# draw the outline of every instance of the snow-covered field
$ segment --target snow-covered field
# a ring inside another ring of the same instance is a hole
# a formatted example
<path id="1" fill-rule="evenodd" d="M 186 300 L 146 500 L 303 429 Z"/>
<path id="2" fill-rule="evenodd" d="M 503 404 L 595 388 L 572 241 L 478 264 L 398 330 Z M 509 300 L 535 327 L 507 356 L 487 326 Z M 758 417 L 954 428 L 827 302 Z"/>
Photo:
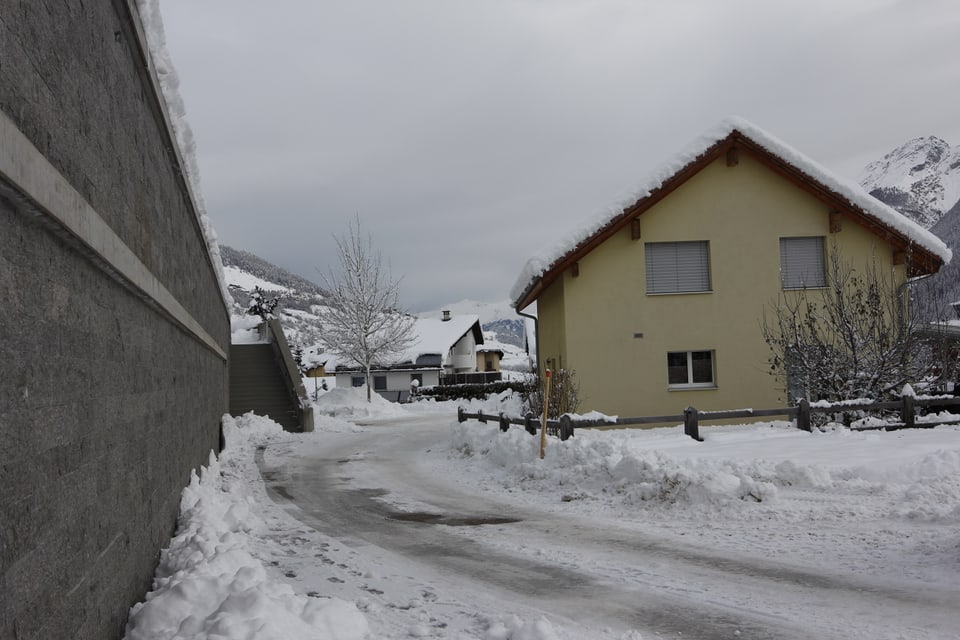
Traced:
<path id="1" fill-rule="evenodd" d="M 456 423 L 454 404 L 395 405 L 377 401 L 366 405 L 362 391 L 334 390 L 319 399 L 316 433 L 286 434 L 271 420 L 251 415 L 225 419 L 228 447 L 184 489 L 179 532 L 162 556 L 152 593 L 132 610 L 127 639 L 181 638 L 336 639 L 425 637 L 524 640 L 589 637 L 634 640 L 656 636 L 640 620 L 635 629 L 599 628 L 585 636 L 583 627 L 569 627 L 567 619 L 500 602 L 488 594 L 470 598 L 439 587 L 433 574 L 408 564 L 387 565 L 364 544 L 352 544 L 307 525 L 270 498 L 255 458 L 269 456 L 272 467 L 374 428 L 388 434 L 386 422 L 438 422 L 442 439 L 416 456 L 417 469 L 455 492 L 468 492 L 524 508 L 617 525 L 619 530 L 730 554 L 775 558 L 780 567 L 800 567 L 811 575 L 849 573 L 851 579 L 892 591 L 918 584 L 942 594 L 960 594 L 960 427 L 948 426 L 922 430 L 854 432 L 835 425 L 822 432 L 804 433 L 783 422 L 701 428 L 703 444 L 682 435 L 682 429 L 582 431 L 565 443 L 551 437 L 544 461 L 537 459 L 538 441 L 517 427 L 501 434 L 495 424 Z M 887 627 L 889 635 L 852 626 L 831 637 L 949 638 L 960 625 L 960 606 L 954 621 L 940 610 L 923 629 Z M 531 553 L 520 541 L 512 550 L 494 527 L 449 527 L 459 535 L 506 552 Z M 587 552 L 566 554 L 559 548 L 536 551 L 543 559 L 572 568 L 603 564 L 601 556 Z M 377 498 L 400 510 L 416 508 L 400 494 Z M 369 465 L 359 482 L 377 486 L 377 465 Z M 486 403 L 484 410 L 511 409 L 513 399 Z M 721 600 L 740 588 L 732 578 L 727 592 L 710 595 Z"/>

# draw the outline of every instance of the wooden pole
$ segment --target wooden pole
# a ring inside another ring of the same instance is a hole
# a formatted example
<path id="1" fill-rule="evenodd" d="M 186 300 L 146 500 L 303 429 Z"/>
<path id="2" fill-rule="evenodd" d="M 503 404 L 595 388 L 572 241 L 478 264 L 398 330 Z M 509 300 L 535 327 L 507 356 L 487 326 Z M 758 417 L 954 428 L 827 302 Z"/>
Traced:
<path id="1" fill-rule="evenodd" d="M 551 383 L 550 385 L 551 372 L 548 368 L 545 371 L 545 380 L 544 401 L 542 421 L 540 437 L 540 460 L 544 459 L 545 455 L 547 421 Z"/>

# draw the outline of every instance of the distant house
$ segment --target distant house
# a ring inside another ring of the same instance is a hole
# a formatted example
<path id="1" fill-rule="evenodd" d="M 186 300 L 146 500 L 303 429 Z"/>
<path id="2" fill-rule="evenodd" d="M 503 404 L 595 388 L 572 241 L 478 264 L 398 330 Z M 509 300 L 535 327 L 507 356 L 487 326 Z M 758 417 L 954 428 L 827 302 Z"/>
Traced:
<path id="1" fill-rule="evenodd" d="M 780 406 L 785 399 L 784 390 L 768 372 L 769 351 L 759 326 L 766 307 L 799 288 L 816 297 L 826 285 L 828 257 L 835 252 L 857 266 L 873 260 L 902 284 L 907 278 L 936 272 L 951 254 L 940 240 L 900 214 L 748 122 L 734 118 L 723 123 L 653 174 L 640 188 L 638 197 L 624 206 L 591 220 L 563 243 L 531 259 L 512 290 L 512 302 L 518 311 L 537 303 L 539 367 L 575 369 L 580 386 L 581 408 L 625 416 L 676 414 L 689 405 L 706 410 Z"/>
<path id="2" fill-rule="evenodd" d="M 495 370 L 487 373 L 479 369 L 478 346 L 483 345 L 483 335 L 478 315 L 451 316 L 446 310 L 441 318 L 422 318 L 415 321 L 413 331 L 416 337 L 412 347 L 394 362 L 376 366 L 373 371 L 373 390 L 390 401 L 407 402 L 412 388 L 467 382 L 479 382 L 499 379 L 499 358 Z M 361 386 L 365 385 L 365 373 L 360 367 L 337 364 L 335 371 L 338 387 Z"/>
<path id="3" fill-rule="evenodd" d="M 487 347 L 483 345 L 479 345 L 476 349 L 477 357 L 477 362 L 476 366 L 478 371 L 485 372 L 499 372 L 501 369 L 501 361 L 504 356 L 504 350 L 492 347 Z"/>

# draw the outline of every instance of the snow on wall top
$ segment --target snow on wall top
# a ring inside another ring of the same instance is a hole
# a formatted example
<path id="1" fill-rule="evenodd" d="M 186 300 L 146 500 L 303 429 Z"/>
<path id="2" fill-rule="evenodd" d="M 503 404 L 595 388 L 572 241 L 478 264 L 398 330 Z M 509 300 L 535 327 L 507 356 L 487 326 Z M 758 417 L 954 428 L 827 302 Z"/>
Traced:
<path id="1" fill-rule="evenodd" d="M 192 130 L 186 118 L 185 106 L 179 91 L 179 79 L 166 45 L 166 39 L 158 0 L 137 0 L 137 5 L 146 40 L 146 48 L 156 73 L 156 79 L 162 93 L 161 97 L 175 141 L 179 150 L 187 185 L 198 221 L 214 271 L 219 283 L 224 302 L 229 308 L 233 303 L 224 271 L 217 236 L 207 212 L 201 192 L 195 141 Z"/>
<path id="2" fill-rule="evenodd" d="M 952 253 L 945 243 L 927 230 L 870 195 L 855 182 L 841 179 L 821 165 L 753 124 L 739 117 L 731 117 L 724 120 L 689 144 L 686 148 L 652 172 L 630 197 L 587 218 L 581 226 L 568 235 L 545 247 L 527 261 L 510 292 L 510 297 L 515 306 L 540 277 L 559 261 L 601 230 L 634 203 L 650 195 L 667 181 L 696 160 L 711 147 L 736 131 L 777 157 L 796 168 L 880 222 L 904 235 L 909 240 L 938 256 L 946 263 L 950 261 Z"/>

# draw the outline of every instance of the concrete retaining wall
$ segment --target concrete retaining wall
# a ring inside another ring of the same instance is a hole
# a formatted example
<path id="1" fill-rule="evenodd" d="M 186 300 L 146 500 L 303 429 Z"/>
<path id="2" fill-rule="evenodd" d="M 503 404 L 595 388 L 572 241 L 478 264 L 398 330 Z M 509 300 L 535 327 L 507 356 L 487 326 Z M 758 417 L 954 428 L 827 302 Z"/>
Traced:
<path id="1" fill-rule="evenodd" d="M 210 451 L 218 449 L 220 416 L 227 411 L 229 320 L 150 76 L 131 2 L 122 0 L 79 3 L 45 0 L 17 3 L 0 0 L 0 305 L 0 547 L 0 638 L 120 638 L 129 608 L 149 590 L 159 551 L 174 531 L 180 493 L 193 469 L 207 462 Z"/>

